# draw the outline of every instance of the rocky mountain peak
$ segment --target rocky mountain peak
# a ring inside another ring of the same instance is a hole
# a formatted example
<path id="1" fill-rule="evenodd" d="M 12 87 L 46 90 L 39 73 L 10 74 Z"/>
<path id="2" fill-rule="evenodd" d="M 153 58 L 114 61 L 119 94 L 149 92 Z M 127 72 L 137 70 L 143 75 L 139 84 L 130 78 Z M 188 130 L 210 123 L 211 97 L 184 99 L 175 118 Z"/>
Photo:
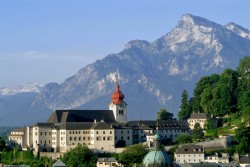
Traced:
<path id="1" fill-rule="evenodd" d="M 125 51 L 126 49 L 135 48 L 144 48 L 148 47 L 150 43 L 148 41 L 142 40 L 133 40 L 129 42 L 125 45 Z"/>
<path id="2" fill-rule="evenodd" d="M 226 28 L 229 30 L 233 31 L 233 32 L 242 37 L 248 39 L 250 39 L 250 31 L 248 29 L 244 28 L 243 27 L 236 24 L 232 22 L 228 23 L 225 27 Z"/>

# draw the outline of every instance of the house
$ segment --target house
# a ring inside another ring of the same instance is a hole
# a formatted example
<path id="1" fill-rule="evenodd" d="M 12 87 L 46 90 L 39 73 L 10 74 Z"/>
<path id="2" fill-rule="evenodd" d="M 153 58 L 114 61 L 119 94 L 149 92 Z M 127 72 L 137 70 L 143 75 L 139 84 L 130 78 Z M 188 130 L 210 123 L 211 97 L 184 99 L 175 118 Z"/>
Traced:
<path id="1" fill-rule="evenodd" d="M 96 166 L 99 167 L 111 167 L 115 166 L 117 167 L 121 167 L 124 166 L 119 163 L 118 162 L 115 158 L 98 158 L 98 160 Z"/>
<path id="2" fill-rule="evenodd" d="M 12 130 L 8 137 L 9 143 L 11 146 L 15 146 L 19 145 L 19 146 L 23 147 L 27 144 L 26 141 L 26 134 L 25 136 L 26 132 L 25 134 L 26 128 L 24 127 L 20 128 L 19 128 Z"/>
<path id="3" fill-rule="evenodd" d="M 202 146 L 191 144 L 187 144 L 189 145 L 182 145 L 178 148 L 177 149 L 174 155 L 176 163 L 180 164 L 189 163 L 197 163 L 204 162 L 204 150 Z"/>
<path id="4" fill-rule="evenodd" d="M 247 155 L 241 156 L 239 158 L 239 162 L 241 167 L 250 167 L 250 158 L 249 154 L 245 154 Z"/>
<path id="5" fill-rule="evenodd" d="M 199 123 L 200 127 L 203 129 L 205 128 L 205 124 L 208 118 L 210 118 L 210 116 L 206 113 L 192 113 L 188 119 L 187 121 L 190 128 L 190 129 L 194 129 L 195 124 L 198 123 Z"/>
<path id="6" fill-rule="evenodd" d="M 230 158 L 228 154 L 222 154 L 222 156 L 219 156 L 217 153 L 216 155 L 212 155 L 208 156 L 205 157 L 205 162 L 212 163 L 217 163 L 228 164 L 230 162 L 229 159 Z"/>

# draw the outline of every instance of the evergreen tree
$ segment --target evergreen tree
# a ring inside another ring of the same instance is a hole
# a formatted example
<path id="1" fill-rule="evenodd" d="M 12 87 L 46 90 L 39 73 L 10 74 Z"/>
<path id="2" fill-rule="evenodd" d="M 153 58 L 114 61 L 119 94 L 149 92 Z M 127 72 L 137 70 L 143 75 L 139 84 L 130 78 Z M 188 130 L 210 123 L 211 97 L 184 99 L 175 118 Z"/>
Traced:
<path id="1" fill-rule="evenodd" d="M 192 112 L 191 107 L 190 109 L 188 98 L 188 94 L 186 90 L 183 90 L 182 94 L 182 98 L 181 103 L 182 101 L 181 105 L 180 110 L 178 113 L 178 119 L 181 120 L 182 120 L 189 117 Z"/>

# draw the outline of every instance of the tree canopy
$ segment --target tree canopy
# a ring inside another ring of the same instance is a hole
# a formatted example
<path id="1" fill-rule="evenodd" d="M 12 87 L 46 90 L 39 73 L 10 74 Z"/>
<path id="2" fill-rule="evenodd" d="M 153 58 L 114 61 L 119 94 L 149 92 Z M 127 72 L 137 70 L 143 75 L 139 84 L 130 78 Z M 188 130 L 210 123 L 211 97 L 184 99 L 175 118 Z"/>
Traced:
<path id="1" fill-rule="evenodd" d="M 144 145 L 140 144 L 136 144 L 131 146 L 126 147 L 124 151 L 120 153 L 119 157 L 119 161 L 126 166 L 131 167 L 135 164 L 141 164 L 144 157 L 148 152 L 148 151 Z"/>
<path id="2" fill-rule="evenodd" d="M 178 119 L 181 120 L 185 119 L 185 118 L 187 119 L 190 115 L 192 112 L 192 110 L 189 104 L 188 95 L 187 91 L 185 90 L 183 90 L 182 95 L 181 105 L 180 110 L 178 113 Z"/>
<path id="3" fill-rule="evenodd" d="M 168 112 L 166 109 L 160 109 L 159 113 L 158 111 L 157 114 L 157 119 L 158 121 L 163 120 L 173 120 L 173 113 Z"/>
<path id="4" fill-rule="evenodd" d="M 233 113 L 240 113 L 240 116 L 246 121 L 250 122 L 250 62 L 250 58 L 249 56 L 240 60 L 240 63 L 236 71 L 231 69 L 225 69 L 220 75 L 214 74 L 207 76 L 202 77 L 197 83 L 193 93 L 193 97 L 188 100 L 187 94 L 185 90 L 183 91 L 182 96 L 182 101 L 178 115 L 178 118 L 181 120 L 187 115 L 192 112 L 205 112 L 210 114 L 210 115 L 223 117 L 223 116 L 232 114 Z"/>
<path id="5" fill-rule="evenodd" d="M 67 166 L 72 167 L 92 167 L 96 166 L 96 162 L 97 158 L 93 152 L 86 146 L 82 145 L 79 145 L 77 146 L 68 152 L 66 152 L 63 156 L 62 160 Z"/>

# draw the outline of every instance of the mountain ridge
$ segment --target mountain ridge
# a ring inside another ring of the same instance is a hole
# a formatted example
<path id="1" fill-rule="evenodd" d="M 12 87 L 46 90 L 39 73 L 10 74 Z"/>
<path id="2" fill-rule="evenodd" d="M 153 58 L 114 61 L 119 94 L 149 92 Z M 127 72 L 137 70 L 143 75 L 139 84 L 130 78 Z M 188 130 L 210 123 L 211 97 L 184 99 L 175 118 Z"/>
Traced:
<path id="1" fill-rule="evenodd" d="M 114 90 L 114 86 L 117 78 L 121 86 L 121 90 L 125 95 L 125 100 L 128 104 L 128 113 L 129 119 L 156 119 L 156 112 L 162 108 L 166 108 L 171 112 L 177 114 L 180 103 L 181 92 L 185 89 L 191 94 L 196 82 L 200 77 L 214 73 L 220 73 L 226 68 L 236 68 L 240 59 L 250 54 L 250 40 L 245 36 L 240 36 L 235 29 L 218 24 L 201 17 L 188 14 L 184 14 L 173 29 L 161 37 L 152 42 L 141 40 L 135 40 L 129 41 L 121 52 L 108 55 L 104 58 L 86 66 L 78 71 L 75 75 L 68 78 L 61 84 L 53 83 L 45 85 L 32 103 L 30 111 L 34 110 L 42 106 L 49 110 L 79 108 L 84 109 L 107 109 L 110 102 L 110 97 Z M 247 33 L 246 29 L 241 29 L 241 32 Z"/>

